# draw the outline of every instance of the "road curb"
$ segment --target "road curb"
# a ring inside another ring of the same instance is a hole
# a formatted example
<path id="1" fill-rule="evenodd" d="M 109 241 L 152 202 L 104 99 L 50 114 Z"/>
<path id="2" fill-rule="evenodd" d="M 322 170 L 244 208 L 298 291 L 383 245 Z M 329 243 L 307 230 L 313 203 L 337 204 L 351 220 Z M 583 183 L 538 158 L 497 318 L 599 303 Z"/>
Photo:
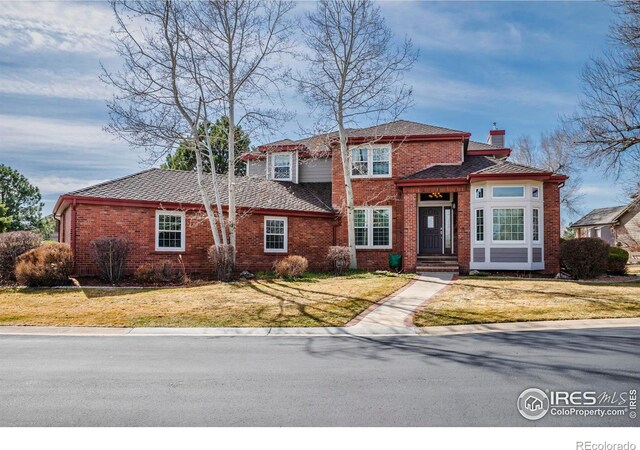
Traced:
<path id="1" fill-rule="evenodd" d="M 504 333 L 534 331 L 554 331 L 603 328 L 640 327 L 640 318 L 624 318 L 620 319 L 598 319 L 526 322 L 428 327 L 339 327 L 243 328 L 120 328 L 98 327 L 53 327 L 31 326 L 0 326 L 0 336 L 85 336 L 120 337 L 124 336 L 141 337 L 145 336 L 220 337 L 285 337 L 289 336 L 306 337 L 327 337 L 336 336 L 340 337 L 407 336 L 433 337 L 440 336 L 491 333 Z"/>

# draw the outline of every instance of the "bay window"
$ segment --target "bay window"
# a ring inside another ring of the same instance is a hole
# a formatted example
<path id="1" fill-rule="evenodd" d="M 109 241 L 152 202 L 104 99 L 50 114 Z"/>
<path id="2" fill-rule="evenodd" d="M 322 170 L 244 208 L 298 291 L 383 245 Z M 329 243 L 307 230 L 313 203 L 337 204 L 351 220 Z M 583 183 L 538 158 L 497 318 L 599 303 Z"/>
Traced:
<path id="1" fill-rule="evenodd" d="M 480 242 L 484 241 L 484 210 L 482 209 L 477 209 L 476 212 L 476 220 L 475 224 L 476 230 L 476 241 Z"/>
<path id="2" fill-rule="evenodd" d="M 539 241 L 540 239 L 540 231 L 539 209 L 535 207 L 532 211 L 532 237 L 533 241 Z"/>
<path id="3" fill-rule="evenodd" d="M 524 208 L 497 208 L 493 210 L 493 241 L 524 241 Z"/>

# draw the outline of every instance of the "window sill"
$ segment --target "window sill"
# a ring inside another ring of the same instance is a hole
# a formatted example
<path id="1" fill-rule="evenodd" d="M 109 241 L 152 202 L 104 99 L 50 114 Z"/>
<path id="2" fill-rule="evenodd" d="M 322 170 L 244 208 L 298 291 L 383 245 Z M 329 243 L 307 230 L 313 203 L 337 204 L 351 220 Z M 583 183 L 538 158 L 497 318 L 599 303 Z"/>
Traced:
<path id="1" fill-rule="evenodd" d="M 265 250 L 262 252 L 266 255 L 274 254 L 277 255 L 288 254 L 288 250 Z"/>
<path id="2" fill-rule="evenodd" d="M 393 249 L 393 248 L 389 246 L 381 247 L 372 247 L 368 246 L 366 247 L 362 247 L 356 246 L 356 251 L 389 251 Z"/>
<path id="3" fill-rule="evenodd" d="M 186 250 L 185 249 L 181 249 L 171 250 L 165 249 L 159 250 L 157 249 L 153 252 L 156 254 L 174 255 L 177 254 L 185 254 L 186 252 Z"/>

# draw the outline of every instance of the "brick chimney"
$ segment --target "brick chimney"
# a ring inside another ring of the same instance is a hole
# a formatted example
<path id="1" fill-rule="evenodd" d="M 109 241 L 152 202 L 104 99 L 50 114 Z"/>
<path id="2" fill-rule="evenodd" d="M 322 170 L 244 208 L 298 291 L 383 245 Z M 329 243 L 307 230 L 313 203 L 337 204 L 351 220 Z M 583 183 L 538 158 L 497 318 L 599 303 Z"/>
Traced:
<path id="1" fill-rule="evenodd" d="M 495 121 L 493 124 L 493 129 L 490 130 L 487 140 L 487 144 L 496 146 L 501 148 L 505 148 L 505 130 L 501 130 L 497 129 L 497 125 Z"/>

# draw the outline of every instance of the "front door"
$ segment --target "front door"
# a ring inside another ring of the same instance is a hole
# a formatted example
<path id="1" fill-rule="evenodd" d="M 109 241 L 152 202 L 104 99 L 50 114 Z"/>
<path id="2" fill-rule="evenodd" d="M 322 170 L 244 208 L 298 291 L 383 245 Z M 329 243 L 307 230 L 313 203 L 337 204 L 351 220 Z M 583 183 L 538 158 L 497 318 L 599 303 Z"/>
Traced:
<path id="1" fill-rule="evenodd" d="M 443 232 L 442 207 L 423 207 L 419 209 L 419 254 L 442 254 L 443 250 Z"/>

